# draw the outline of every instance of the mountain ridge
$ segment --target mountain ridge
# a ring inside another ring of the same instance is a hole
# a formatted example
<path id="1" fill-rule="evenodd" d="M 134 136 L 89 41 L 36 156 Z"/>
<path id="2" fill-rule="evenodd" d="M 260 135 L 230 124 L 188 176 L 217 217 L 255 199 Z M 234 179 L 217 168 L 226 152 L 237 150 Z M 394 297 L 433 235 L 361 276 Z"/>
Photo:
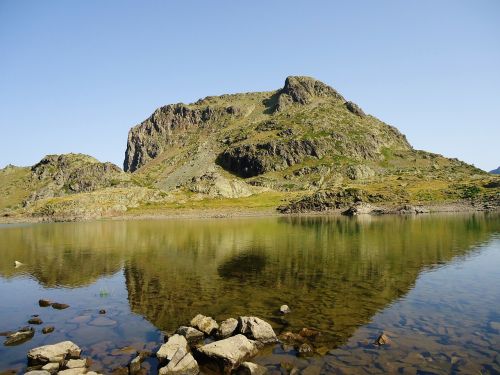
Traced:
<path id="1" fill-rule="evenodd" d="M 360 106 L 347 100 L 335 89 L 311 77 L 291 76 L 286 78 L 283 88 L 273 91 L 209 96 L 189 104 L 177 103 L 159 107 L 145 120 L 131 128 L 128 134 L 123 171 L 115 165 L 77 154 L 48 156 L 31 168 L 10 167 L 0 170 L 0 192 L 5 194 L 0 203 L 0 213 L 8 216 L 76 219 L 128 214 L 148 214 L 181 209 L 215 209 L 226 207 L 279 209 L 284 212 L 329 211 L 360 203 L 391 206 L 412 204 L 429 205 L 465 202 L 467 207 L 475 209 L 489 209 L 499 206 L 498 180 L 494 176 L 461 161 L 414 149 L 398 129 L 364 112 Z"/>

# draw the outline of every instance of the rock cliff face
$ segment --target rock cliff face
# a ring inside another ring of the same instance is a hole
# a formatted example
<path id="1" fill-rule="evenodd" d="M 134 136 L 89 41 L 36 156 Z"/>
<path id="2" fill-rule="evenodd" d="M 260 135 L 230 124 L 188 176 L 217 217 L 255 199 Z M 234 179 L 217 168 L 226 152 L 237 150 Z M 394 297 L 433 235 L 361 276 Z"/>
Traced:
<path id="1" fill-rule="evenodd" d="M 146 120 L 142 123 L 133 128 L 129 132 L 124 164 L 124 170 L 130 172 L 134 172 L 151 160 L 157 157 L 170 146 L 177 145 L 185 146 L 189 138 L 190 133 L 198 132 L 224 117 L 237 117 L 238 111 L 235 107 L 229 106 L 225 108 L 214 108 L 210 106 L 206 106 L 201 108 L 191 108 L 183 104 L 166 105 L 158 109 Z"/>

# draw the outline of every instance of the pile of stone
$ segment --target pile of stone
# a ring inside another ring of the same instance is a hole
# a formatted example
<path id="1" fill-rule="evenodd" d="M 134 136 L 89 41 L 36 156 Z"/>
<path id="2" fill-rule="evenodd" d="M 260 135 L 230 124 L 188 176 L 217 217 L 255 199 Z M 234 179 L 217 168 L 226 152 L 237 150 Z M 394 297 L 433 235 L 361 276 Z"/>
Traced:
<path id="1" fill-rule="evenodd" d="M 80 358 L 81 350 L 77 345 L 70 341 L 64 341 L 56 344 L 43 346 L 32 349 L 28 352 L 28 371 L 25 375 L 48 375 L 52 374 L 69 375 L 77 375 L 81 374 L 94 375 L 98 375 L 96 372 L 88 371 L 88 366 L 89 362 L 85 358 Z"/>
<path id="2" fill-rule="evenodd" d="M 164 375 L 182 374 L 191 375 L 196 375 L 200 372 L 199 363 L 213 371 L 226 374 L 234 372 L 241 374 L 261 375 L 266 373 L 266 368 L 247 361 L 255 356 L 264 345 L 274 343 L 278 341 L 276 334 L 270 324 L 257 317 L 239 317 L 238 319 L 230 318 L 218 324 L 215 320 L 210 317 L 199 314 L 190 321 L 190 326 L 182 326 L 161 346 L 156 355 L 160 363 L 159 374 Z"/>

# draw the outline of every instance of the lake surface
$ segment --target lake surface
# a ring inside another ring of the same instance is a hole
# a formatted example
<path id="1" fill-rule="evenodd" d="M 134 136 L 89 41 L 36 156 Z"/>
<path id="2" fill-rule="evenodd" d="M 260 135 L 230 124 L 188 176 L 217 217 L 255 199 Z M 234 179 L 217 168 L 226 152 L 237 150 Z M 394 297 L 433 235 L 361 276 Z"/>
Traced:
<path id="1" fill-rule="evenodd" d="M 272 324 L 277 334 L 309 327 L 321 330 L 321 335 L 313 343 L 317 354 L 307 358 L 299 357 L 294 346 L 280 344 L 264 349 L 254 361 L 268 367 L 271 374 L 287 373 L 285 369 L 296 367 L 304 374 L 331 374 L 397 373 L 408 374 L 500 374 L 500 214 L 465 214 L 459 215 L 400 217 L 292 217 L 180 220 L 108 221 L 0 226 L 0 331 L 14 330 L 26 325 L 32 314 L 39 314 L 45 325 L 37 326 L 34 338 L 18 346 L 0 346 L 0 370 L 15 369 L 21 374 L 25 369 L 27 351 L 33 347 L 70 339 L 83 349 L 83 355 L 93 359 L 93 368 L 108 373 L 127 364 L 138 349 L 156 350 L 163 341 L 163 332 L 171 332 L 200 312 L 218 320 L 245 315 L 259 316 Z M 71 305 L 67 310 L 38 307 L 40 297 Z M 391 345 L 376 346 L 372 343 L 382 330 L 391 338 Z M 289 304 L 292 314 L 280 316 L 277 311 L 282 304 Z M 43 336 L 40 328 L 46 325 L 55 325 L 55 332 Z M 154 374 L 157 369 L 153 359 L 143 365 Z M 15 259 L 26 265 L 14 268 Z M 100 309 L 106 309 L 105 316 L 98 313 Z"/>

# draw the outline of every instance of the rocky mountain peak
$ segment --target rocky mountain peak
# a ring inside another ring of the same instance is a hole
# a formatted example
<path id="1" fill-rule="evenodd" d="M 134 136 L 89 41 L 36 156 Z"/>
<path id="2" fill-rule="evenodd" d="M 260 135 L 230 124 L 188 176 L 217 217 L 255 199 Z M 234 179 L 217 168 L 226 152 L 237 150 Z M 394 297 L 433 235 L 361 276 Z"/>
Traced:
<path id="1" fill-rule="evenodd" d="M 284 87 L 279 91 L 278 104 L 276 108 L 277 111 L 283 111 L 290 103 L 298 103 L 303 105 L 311 103 L 315 97 L 332 97 L 332 98 L 344 101 L 344 99 L 336 90 L 322 82 L 311 77 L 303 76 L 290 76 L 286 78 Z"/>

